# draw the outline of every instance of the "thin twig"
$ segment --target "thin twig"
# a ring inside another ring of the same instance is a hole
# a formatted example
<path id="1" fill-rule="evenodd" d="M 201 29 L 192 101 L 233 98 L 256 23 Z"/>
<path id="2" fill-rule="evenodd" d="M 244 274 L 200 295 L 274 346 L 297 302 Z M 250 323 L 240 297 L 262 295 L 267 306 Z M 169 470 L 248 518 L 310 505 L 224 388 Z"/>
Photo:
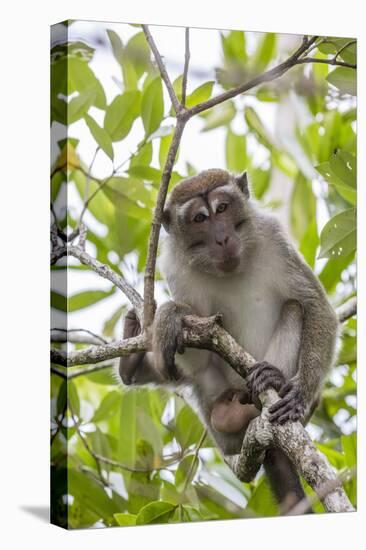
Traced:
<path id="1" fill-rule="evenodd" d="M 357 40 L 353 39 L 348 42 L 339 49 L 335 55 L 335 60 L 345 49 L 354 44 L 356 44 Z"/>
<path id="2" fill-rule="evenodd" d="M 192 462 L 186 476 L 183 488 L 183 492 L 184 494 L 187 489 L 187 485 L 193 480 L 190 479 L 195 466 L 198 459 L 199 452 L 202 446 L 207 435 L 207 430 L 204 430 L 196 446 L 195 452 L 194 453 Z"/>
<path id="3" fill-rule="evenodd" d="M 158 246 L 162 217 L 170 179 L 180 142 L 185 125 L 184 119 L 177 119 L 177 122 L 166 160 L 158 193 L 149 239 L 148 250 L 144 280 L 144 327 L 147 328 L 152 324 L 154 317 L 155 309 L 154 290 L 156 262 Z"/>
<path id="4" fill-rule="evenodd" d="M 142 28 L 145 35 L 147 41 L 154 56 L 156 62 L 158 66 L 161 76 L 164 82 L 168 92 L 174 109 L 177 115 L 181 112 L 181 106 L 177 97 L 161 56 L 158 50 L 154 40 L 147 25 L 142 25 Z"/>
<path id="5" fill-rule="evenodd" d="M 99 146 L 96 149 L 89 166 L 88 173 L 86 180 L 84 194 L 84 205 L 86 204 L 89 198 L 89 190 L 91 177 L 91 173 L 97 154 L 100 149 Z"/>
<path id="6" fill-rule="evenodd" d="M 302 58 L 298 60 L 296 64 L 313 63 L 317 63 L 326 64 L 334 66 L 340 66 L 355 69 L 357 68 L 357 64 L 353 64 L 342 61 L 338 61 L 334 58 L 328 59 L 318 58 L 306 57 L 302 57 Z"/>
<path id="7" fill-rule="evenodd" d="M 185 30 L 185 60 L 183 73 L 182 86 L 182 97 L 181 102 L 184 107 L 186 104 L 187 81 L 189 65 L 190 55 L 189 34 L 189 29 L 188 26 Z"/>
<path id="8" fill-rule="evenodd" d="M 340 323 L 343 323 L 350 318 L 357 314 L 357 301 L 356 297 L 354 297 L 347 301 L 338 308 L 337 311 L 338 318 Z"/>
<path id="9" fill-rule="evenodd" d="M 96 334 L 88 329 L 78 328 L 70 329 L 56 328 L 56 327 L 51 329 L 52 334 L 51 337 L 51 341 L 54 342 L 64 343 L 69 342 L 76 343 L 103 344 L 107 344 L 108 340 L 101 336 Z"/>
<path id="10" fill-rule="evenodd" d="M 231 99 L 259 85 L 276 79 L 281 76 L 291 68 L 296 65 L 301 56 L 303 56 L 319 37 L 315 36 L 308 40 L 303 40 L 301 45 L 287 60 L 273 68 L 257 76 L 248 82 L 218 95 L 204 102 L 198 104 L 187 110 L 186 116 L 190 118 L 195 115 L 211 108 L 229 99 Z"/>
<path id="11" fill-rule="evenodd" d="M 68 249 L 68 254 L 78 259 L 83 264 L 88 266 L 102 277 L 108 279 L 124 293 L 134 307 L 139 320 L 142 321 L 143 315 L 143 301 L 140 295 L 124 278 L 124 277 L 118 274 L 107 265 L 91 257 L 87 252 L 76 246 L 71 245 Z"/>

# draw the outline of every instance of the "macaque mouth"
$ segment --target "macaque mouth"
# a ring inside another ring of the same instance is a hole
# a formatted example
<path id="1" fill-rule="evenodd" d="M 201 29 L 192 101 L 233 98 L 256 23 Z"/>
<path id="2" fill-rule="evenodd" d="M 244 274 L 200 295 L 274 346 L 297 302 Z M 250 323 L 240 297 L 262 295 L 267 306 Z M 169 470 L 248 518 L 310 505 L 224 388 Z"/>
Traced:
<path id="1" fill-rule="evenodd" d="M 205 244 L 203 240 L 199 240 L 201 241 L 196 241 L 189 245 L 188 249 L 191 250 L 199 247 Z"/>
<path id="2" fill-rule="evenodd" d="M 218 268 L 222 271 L 228 273 L 229 273 L 235 270 L 238 266 L 240 262 L 240 260 L 239 256 L 233 256 L 217 263 Z"/>

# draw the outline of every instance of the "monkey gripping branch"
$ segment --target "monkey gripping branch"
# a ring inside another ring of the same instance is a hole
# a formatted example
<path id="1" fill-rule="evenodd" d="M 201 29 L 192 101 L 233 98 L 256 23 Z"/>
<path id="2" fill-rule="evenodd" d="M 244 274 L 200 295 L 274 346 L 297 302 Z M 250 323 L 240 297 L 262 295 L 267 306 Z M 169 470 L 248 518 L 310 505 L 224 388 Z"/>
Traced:
<path id="1" fill-rule="evenodd" d="M 185 103 L 189 57 L 189 33 L 186 29 L 186 48 L 181 103 L 178 99 L 155 43 L 147 26 L 143 24 L 143 30 L 169 94 L 177 118 L 177 122 L 165 165 L 160 186 L 150 234 L 145 275 L 144 300 L 124 278 L 105 265 L 90 256 L 85 250 L 86 229 L 82 224 L 68 238 L 53 225 L 51 236 L 51 263 L 55 263 L 64 256 L 73 256 L 101 276 L 109 280 L 125 294 L 132 304 L 144 330 L 141 335 L 119 341 L 104 343 L 68 353 L 58 349 L 51 349 L 52 371 L 59 376 L 70 378 L 104 368 L 100 363 L 114 358 L 150 350 L 151 346 L 149 328 L 154 320 L 155 304 L 154 295 L 155 269 L 159 236 L 166 196 L 177 152 L 186 124 L 191 117 L 240 94 L 264 82 L 274 80 L 296 65 L 308 63 L 326 62 L 307 55 L 318 43 L 319 37 L 304 37 L 301 45 L 287 60 L 250 81 L 190 108 L 186 108 Z M 226 461 L 241 481 L 252 481 L 263 462 L 266 450 L 270 447 L 277 447 L 285 453 L 297 470 L 314 490 L 328 512 L 342 512 L 354 510 L 339 480 L 324 456 L 318 451 L 301 423 L 289 421 L 282 425 L 270 422 L 268 410 L 279 398 L 275 390 L 269 389 L 258 396 L 263 406 L 261 414 L 250 423 L 244 438 L 240 454 L 226 457 Z M 189 315 L 183 318 L 183 346 L 213 351 L 226 361 L 241 377 L 246 378 L 251 368 L 256 362 L 221 325 L 221 315 L 205 318 Z M 356 303 L 353 299 L 338 314 L 339 322 L 343 321 L 356 313 Z M 89 364 L 90 366 L 68 373 L 56 364 L 68 367 Z M 326 60 L 330 65 L 345 65 L 338 58 L 338 51 L 334 58 Z M 73 242 L 78 235 L 79 239 L 77 246 Z"/>

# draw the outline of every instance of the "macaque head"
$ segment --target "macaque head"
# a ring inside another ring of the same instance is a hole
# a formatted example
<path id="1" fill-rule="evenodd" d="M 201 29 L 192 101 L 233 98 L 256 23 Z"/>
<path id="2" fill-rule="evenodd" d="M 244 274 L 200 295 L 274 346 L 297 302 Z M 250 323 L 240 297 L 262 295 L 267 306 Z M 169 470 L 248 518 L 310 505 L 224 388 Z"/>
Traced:
<path id="1" fill-rule="evenodd" d="M 238 273 L 245 269 L 245 259 L 251 248 L 253 230 L 249 214 L 248 201 L 249 197 L 248 182 L 246 172 L 239 176 L 234 176 L 222 169 L 211 169 L 182 181 L 173 189 L 166 206 L 163 216 L 163 224 L 167 232 L 177 243 L 178 249 L 182 251 L 188 264 L 193 268 L 219 276 Z"/>

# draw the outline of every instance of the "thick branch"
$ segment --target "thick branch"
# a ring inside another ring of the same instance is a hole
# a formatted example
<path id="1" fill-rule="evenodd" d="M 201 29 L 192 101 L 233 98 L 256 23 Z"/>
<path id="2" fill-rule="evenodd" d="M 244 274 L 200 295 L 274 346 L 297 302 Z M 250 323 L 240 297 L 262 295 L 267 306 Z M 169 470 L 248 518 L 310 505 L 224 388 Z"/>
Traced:
<path id="1" fill-rule="evenodd" d="M 148 350 L 148 345 L 146 336 L 142 334 L 138 336 L 118 341 L 103 345 L 89 347 L 81 350 L 71 351 L 67 354 L 64 351 L 56 349 L 51 349 L 51 362 L 60 365 L 70 367 L 80 365 L 97 363 L 118 357 L 120 357 Z"/>

